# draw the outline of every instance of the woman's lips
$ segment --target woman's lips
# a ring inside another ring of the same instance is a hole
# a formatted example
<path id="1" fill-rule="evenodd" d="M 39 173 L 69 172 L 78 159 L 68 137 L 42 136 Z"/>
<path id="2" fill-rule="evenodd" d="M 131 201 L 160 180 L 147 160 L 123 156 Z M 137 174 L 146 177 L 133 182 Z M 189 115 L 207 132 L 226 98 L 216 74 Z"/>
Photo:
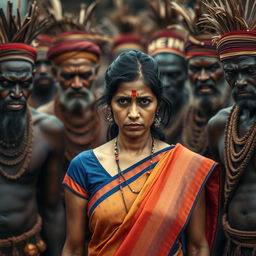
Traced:
<path id="1" fill-rule="evenodd" d="M 126 129 L 129 130 L 133 130 L 131 131 L 136 130 L 141 130 L 143 127 L 143 125 L 139 124 L 128 124 L 130 125 L 125 125 Z"/>

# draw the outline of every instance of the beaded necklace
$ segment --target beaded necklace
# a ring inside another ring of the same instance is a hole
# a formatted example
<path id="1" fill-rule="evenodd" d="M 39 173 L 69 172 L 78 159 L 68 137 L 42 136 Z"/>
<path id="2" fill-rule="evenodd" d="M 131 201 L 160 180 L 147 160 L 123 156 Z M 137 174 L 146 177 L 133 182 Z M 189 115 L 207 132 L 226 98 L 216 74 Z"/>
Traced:
<path id="1" fill-rule="evenodd" d="M 31 159 L 32 154 L 33 138 L 33 130 L 32 115 L 30 110 L 28 110 L 27 115 L 27 129 L 24 135 L 24 142 L 22 142 L 22 146 L 24 143 L 24 147 L 23 152 L 19 153 L 21 155 L 13 154 L 12 158 L 11 156 L 2 154 L 2 156 L 0 159 L 0 164 L 6 166 L 15 166 L 19 164 L 23 161 L 22 165 L 17 172 L 17 173 L 12 175 L 5 172 L 3 168 L 0 165 L 0 174 L 4 177 L 10 180 L 15 180 L 19 178 L 24 174 L 28 167 Z M 10 150 L 15 150 L 15 147 Z"/>
<path id="2" fill-rule="evenodd" d="M 199 116 L 196 109 L 192 107 L 187 111 L 184 120 L 182 136 L 182 140 L 183 144 L 193 151 L 194 151 L 200 154 L 204 154 L 206 152 L 208 144 L 207 141 L 207 123 L 209 119 L 207 118 L 203 118 Z"/>
<path id="3" fill-rule="evenodd" d="M 248 165 L 250 160 L 251 160 L 256 149 L 256 122 L 250 127 L 244 136 L 239 137 L 238 127 L 240 108 L 235 104 L 231 111 L 228 121 L 226 125 L 225 134 L 225 152 L 224 159 L 225 161 L 226 177 L 224 194 L 225 198 L 225 205 L 226 207 L 240 179 Z"/>
<path id="4" fill-rule="evenodd" d="M 146 177 L 145 181 L 140 189 L 136 191 L 130 185 L 123 174 L 120 167 L 119 153 L 118 146 L 118 137 L 116 137 L 114 144 L 114 151 L 115 159 L 118 171 L 119 179 L 118 179 L 120 191 L 121 191 L 122 199 L 127 214 L 128 212 L 128 208 L 125 199 L 123 191 L 122 180 L 123 178 L 123 180 L 129 189 L 133 194 L 139 194 L 147 180 L 149 176 L 152 169 L 153 160 L 153 156 L 155 149 L 155 142 L 153 136 L 152 137 L 151 152 L 150 159 L 150 163 L 151 167 L 149 171 L 146 172 L 147 177 Z"/>

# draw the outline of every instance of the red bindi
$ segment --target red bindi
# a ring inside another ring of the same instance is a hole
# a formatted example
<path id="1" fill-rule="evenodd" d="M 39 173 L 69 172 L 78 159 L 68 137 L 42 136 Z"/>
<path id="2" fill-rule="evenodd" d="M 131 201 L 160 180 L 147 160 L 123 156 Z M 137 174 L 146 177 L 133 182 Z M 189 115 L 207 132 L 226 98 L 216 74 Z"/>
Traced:
<path id="1" fill-rule="evenodd" d="M 136 98 L 137 96 L 137 91 L 136 90 L 132 90 L 131 92 L 131 96 L 132 98 Z"/>

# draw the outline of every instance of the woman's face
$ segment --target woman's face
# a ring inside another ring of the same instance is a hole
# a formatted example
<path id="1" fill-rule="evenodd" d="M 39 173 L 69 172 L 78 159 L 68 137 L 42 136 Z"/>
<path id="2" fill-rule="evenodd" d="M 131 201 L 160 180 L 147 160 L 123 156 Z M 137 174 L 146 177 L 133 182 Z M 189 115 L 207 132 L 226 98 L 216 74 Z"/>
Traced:
<path id="1" fill-rule="evenodd" d="M 146 85 L 142 79 L 131 82 L 122 82 L 119 86 L 111 101 L 111 107 L 113 114 L 113 118 L 119 129 L 119 134 L 126 136 L 130 138 L 137 138 L 150 133 L 150 128 L 154 121 L 156 110 L 157 112 L 157 105 L 158 105 L 156 96 L 153 93 L 149 86 Z"/>

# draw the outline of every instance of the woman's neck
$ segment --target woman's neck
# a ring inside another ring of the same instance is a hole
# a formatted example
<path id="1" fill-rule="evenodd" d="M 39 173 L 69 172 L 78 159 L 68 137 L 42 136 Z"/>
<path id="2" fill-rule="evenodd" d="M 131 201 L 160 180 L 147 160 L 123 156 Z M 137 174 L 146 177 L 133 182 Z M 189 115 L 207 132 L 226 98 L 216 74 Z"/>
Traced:
<path id="1" fill-rule="evenodd" d="M 118 135 L 117 140 L 119 152 L 124 152 L 134 154 L 146 153 L 151 152 L 152 148 L 152 136 L 149 132 L 148 134 L 139 138 L 134 139 L 132 138 L 128 138 L 125 136 L 121 134 Z"/>

